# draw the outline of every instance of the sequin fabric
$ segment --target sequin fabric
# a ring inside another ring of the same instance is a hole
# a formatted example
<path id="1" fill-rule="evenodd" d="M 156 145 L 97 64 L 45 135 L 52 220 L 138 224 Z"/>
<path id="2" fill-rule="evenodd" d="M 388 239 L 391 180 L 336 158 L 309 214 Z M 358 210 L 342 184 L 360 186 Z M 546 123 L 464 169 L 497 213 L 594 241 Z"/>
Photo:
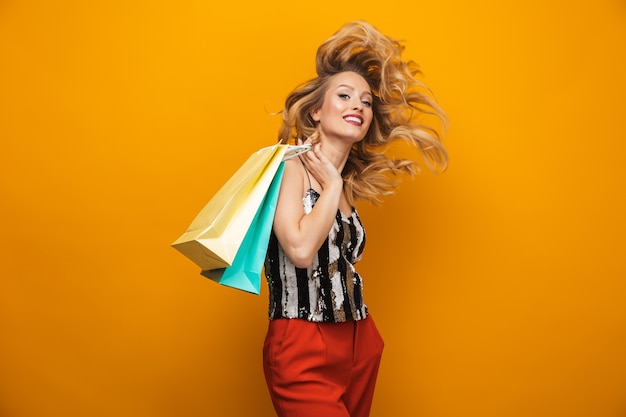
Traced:
<path id="1" fill-rule="evenodd" d="M 365 231 L 356 210 L 352 208 L 352 213 L 348 216 L 338 210 L 329 235 L 317 253 L 310 268 L 296 268 L 285 254 L 272 231 L 265 263 L 265 273 L 269 290 L 269 319 L 288 318 L 298 318 L 316 322 L 341 322 L 365 319 L 369 313 L 363 299 L 363 282 L 353 265 L 361 259 L 365 243 Z M 318 193 L 311 188 L 306 192 L 303 202 L 305 214 L 309 214 L 319 197 Z"/>

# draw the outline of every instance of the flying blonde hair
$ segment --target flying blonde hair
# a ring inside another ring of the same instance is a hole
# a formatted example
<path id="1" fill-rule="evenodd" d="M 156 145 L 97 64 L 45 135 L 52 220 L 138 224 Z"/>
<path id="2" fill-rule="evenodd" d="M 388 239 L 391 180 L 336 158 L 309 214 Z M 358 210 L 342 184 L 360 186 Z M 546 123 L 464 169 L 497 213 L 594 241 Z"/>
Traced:
<path id="1" fill-rule="evenodd" d="M 364 140 L 354 144 L 342 173 L 346 196 L 351 205 L 357 200 L 367 200 L 376 204 L 385 196 L 393 194 L 398 182 L 394 177 L 401 173 L 415 174 L 420 171 L 420 166 L 413 160 L 401 158 L 391 158 L 383 152 L 392 142 L 403 141 L 418 149 L 423 157 L 423 162 L 434 172 L 443 172 L 447 167 L 448 156 L 437 129 L 426 125 L 420 120 L 423 115 L 436 116 L 444 130 L 447 125 L 447 116 L 437 103 L 426 85 L 414 77 L 420 73 L 415 62 L 403 59 L 404 46 L 398 41 L 382 34 L 366 21 L 350 21 L 318 47 L 316 58 L 316 77 L 300 85 L 287 96 L 282 114 L 282 124 L 279 130 L 280 143 L 288 143 L 311 137 L 314 143 L 318 140 L 317 125 L 309 113 L 322 106 L 329 80 L 333 75 L 347 71 L 357 72 L 368 82 L 373 94 L 373 120 Z"/>

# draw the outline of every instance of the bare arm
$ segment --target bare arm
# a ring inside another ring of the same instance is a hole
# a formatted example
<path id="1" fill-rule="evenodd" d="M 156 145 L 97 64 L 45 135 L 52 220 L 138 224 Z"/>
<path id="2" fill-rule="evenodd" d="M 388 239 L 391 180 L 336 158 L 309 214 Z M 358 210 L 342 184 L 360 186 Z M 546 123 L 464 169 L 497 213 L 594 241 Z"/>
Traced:
<path id="1" fill-rule="evenodd" d="M 276 212 L 274 220 L 274 231 L 281 246 L 290 260 L 296 267 L 305 268 L 310 266 L 315 255 L 329 234 L 338 210 L 343 187 L 343 181 L 340 174 L 328 159 L 322 153 L 318 144 L 312 150 L 301 156 L 302 163 L 296 158 L 289 160 L 285 163 L 285 171 L 278 199 Z M 320 184 L 322 188 L 320 196 L 312 210 L 308 215 L 304 214 L 302 199 L 306 191 L 305 172 L 302 166 L 303 161 L 309 171 Z"/>

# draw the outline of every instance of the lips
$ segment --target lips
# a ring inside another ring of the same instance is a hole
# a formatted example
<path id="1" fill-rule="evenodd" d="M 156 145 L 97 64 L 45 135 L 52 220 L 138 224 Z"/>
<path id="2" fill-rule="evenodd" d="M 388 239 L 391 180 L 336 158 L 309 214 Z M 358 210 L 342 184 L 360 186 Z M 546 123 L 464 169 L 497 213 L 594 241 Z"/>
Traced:
<path id="1" fill-rule="evenodd" d="M 345 121 L 351 124 L 358 125 L 358 126 L 362 125 L 363 121 L 363 118 L 357 115 L 348 115 L 344 117 L 344 119 Z"/>

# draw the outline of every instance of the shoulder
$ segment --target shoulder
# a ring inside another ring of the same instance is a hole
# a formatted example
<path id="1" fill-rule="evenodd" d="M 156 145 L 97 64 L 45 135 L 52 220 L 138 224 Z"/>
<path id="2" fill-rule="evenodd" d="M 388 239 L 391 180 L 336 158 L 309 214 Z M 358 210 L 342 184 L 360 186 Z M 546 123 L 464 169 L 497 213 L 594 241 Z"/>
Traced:
<path id="1" fill-rule="evenodd" d="M 274 219 L 274 231 L 288 230 L 292 229 L 299 220 L 303 214 L 302 201 L 305 191 L 305 172 L 301 161 L 297 158 L 293 158 L 284 162 L 284 171 L 281 183 Z M 280 241 L 281 237 L 277 235 Z"/>
<path id="2" fill-rule="evenodd" d="M 289 158 L 285 162 L 284 160 L 285 165 L 285 169 L 288 169 L 288 167 L 291 167 L 291 169 L 303 169 L 303 164 L 301 160 L 300 160 L 298 156 L 297 156 Z"/>
<path id="3" fill-rule="evenodd" d="M 306 182 L 306 172 L 302 162 L 299 158 L 295 157 L 284 161 L 284 172 L 281 186 L 281 190 L 288 190 L 299 195 L 303 193 Z"/>
<path id="4" fill-rule="evenodd" d="M 298 157 L 294 157 L 289 159 L 284 162 L 285 166 L 284 167 L 284 174 L 286 178 L 304 178 L 306 174 L 304 166 L 302 162 Z"/>

